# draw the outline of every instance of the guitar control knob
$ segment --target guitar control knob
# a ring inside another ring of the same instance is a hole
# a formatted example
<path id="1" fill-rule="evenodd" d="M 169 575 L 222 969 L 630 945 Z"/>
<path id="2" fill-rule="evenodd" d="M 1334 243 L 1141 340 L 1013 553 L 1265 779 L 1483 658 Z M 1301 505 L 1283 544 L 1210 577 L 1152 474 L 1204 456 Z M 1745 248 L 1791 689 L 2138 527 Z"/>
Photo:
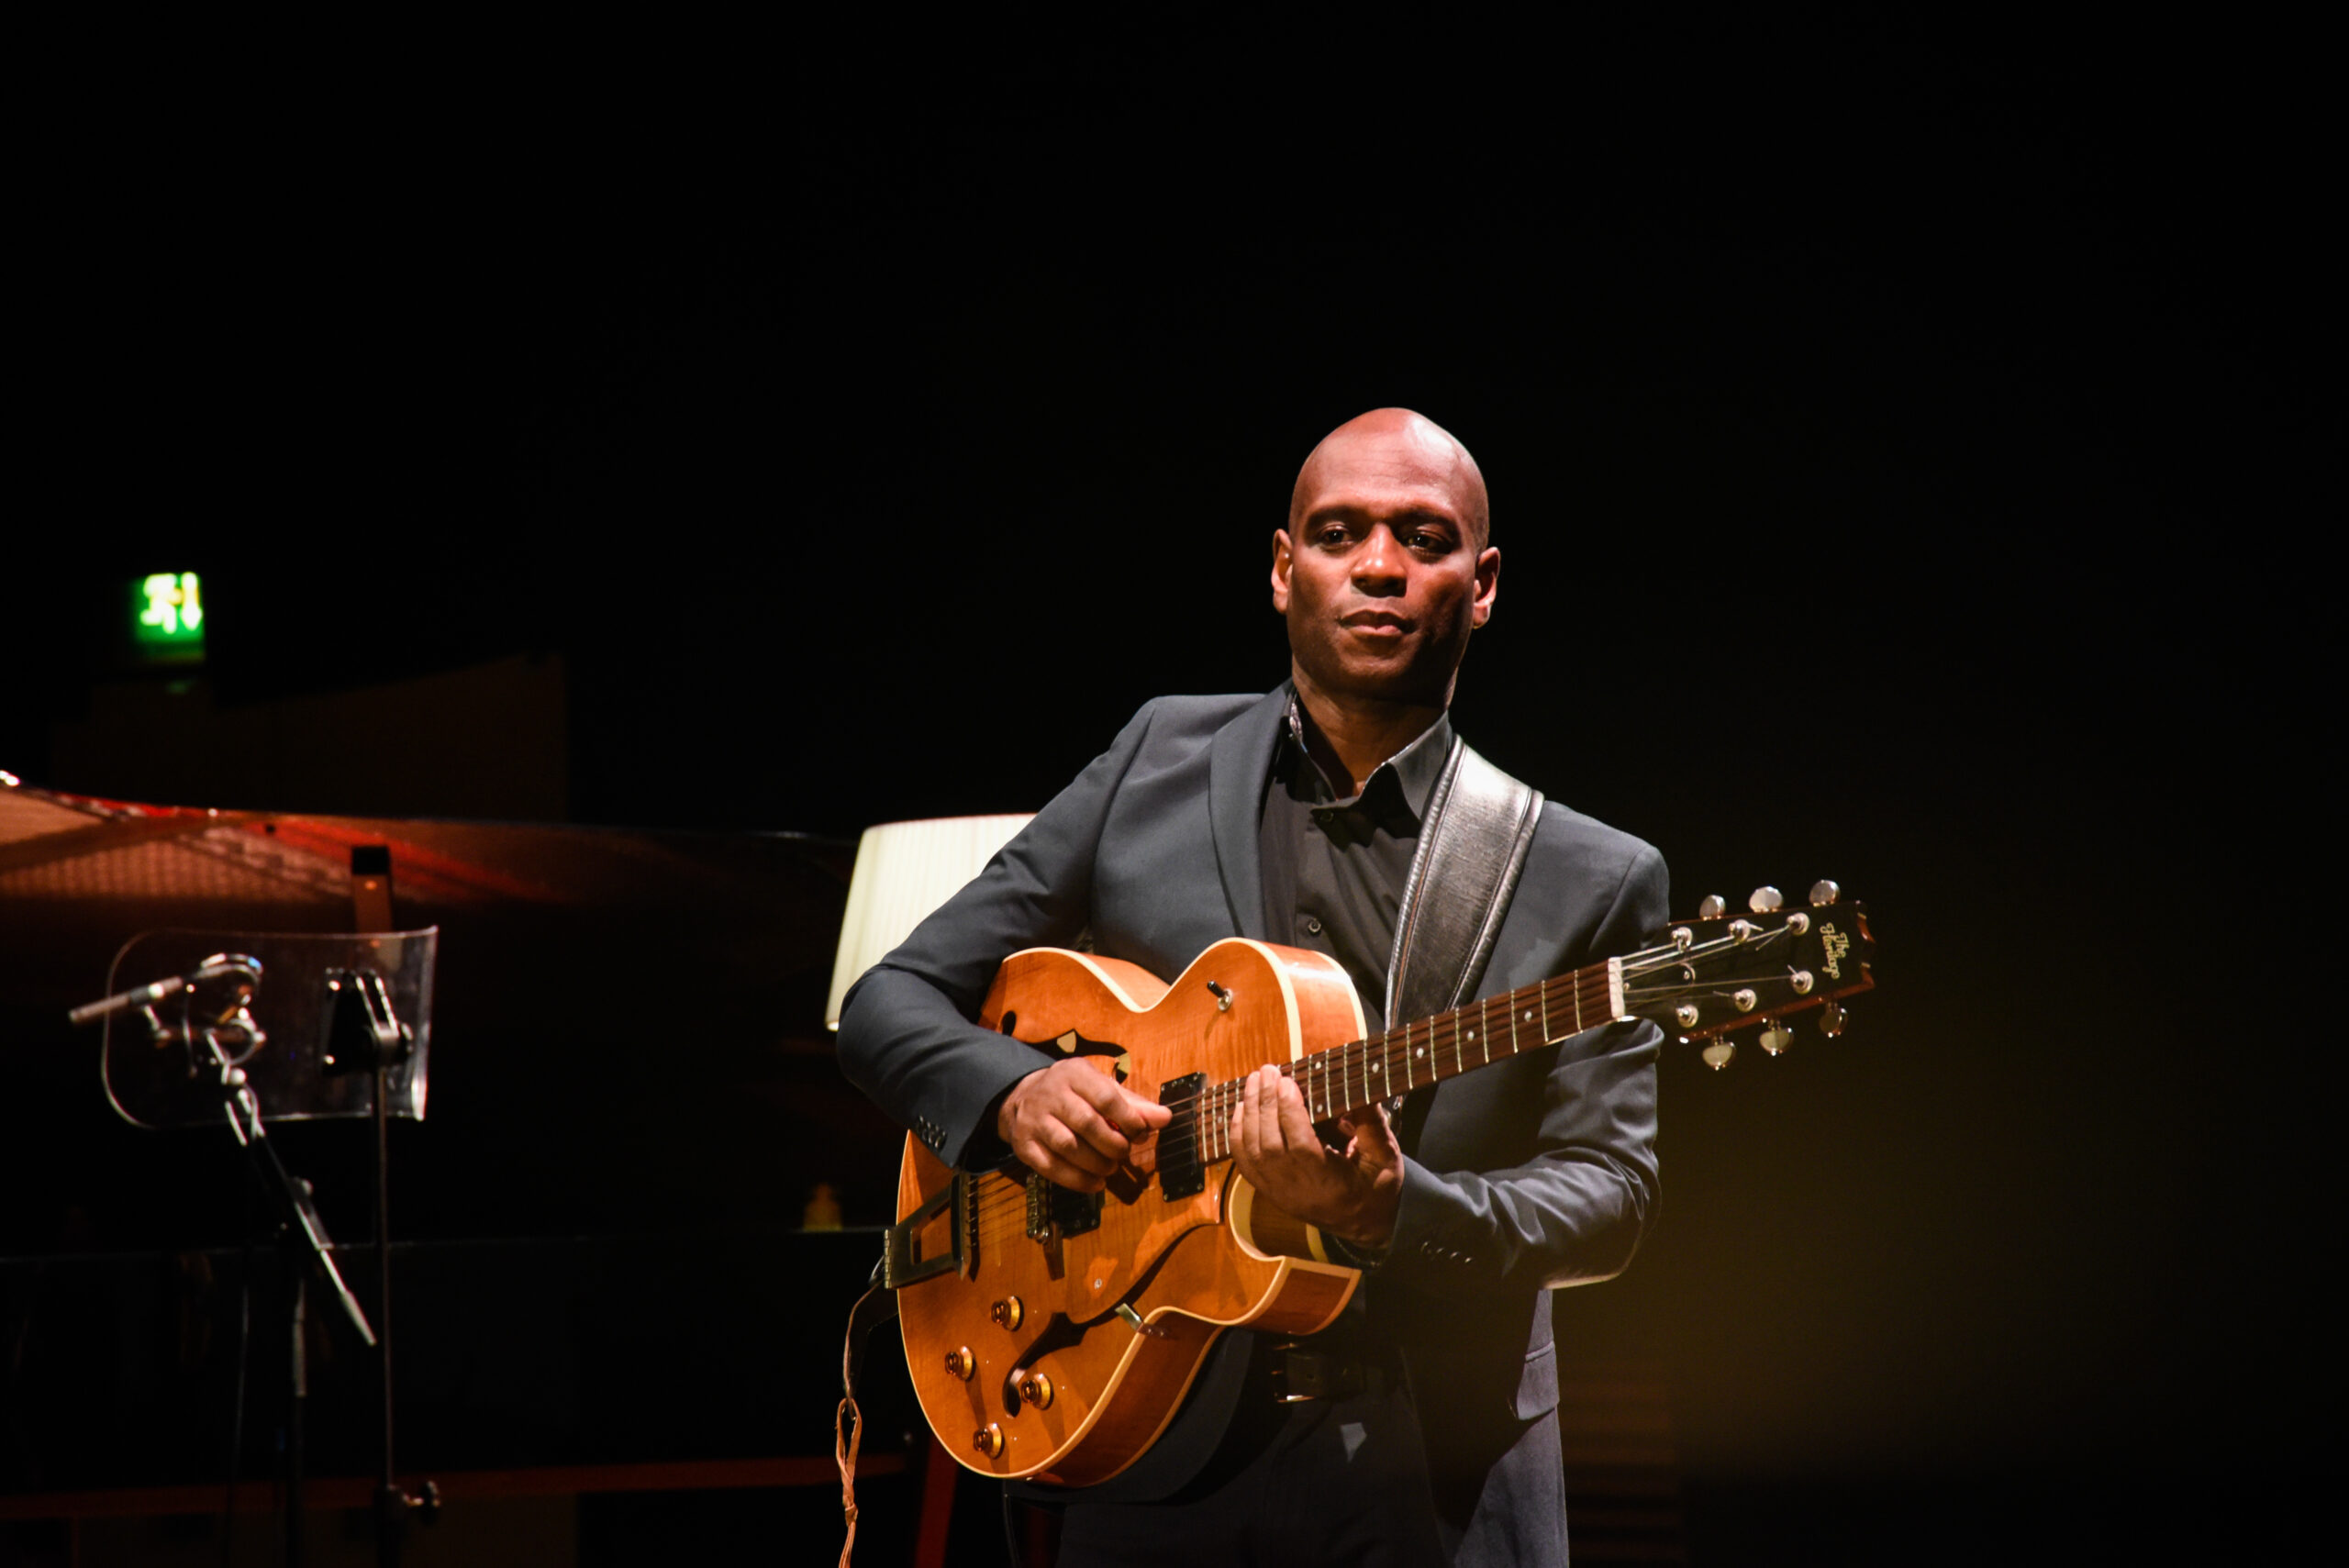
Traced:
<path id="1" fill-rule="evenodd" d="M 998 1457 L 1003 1453 L 1004 1439 L 999 1424 L 992 1423 L 975 1430 L 974 1436 L 974 1446 L 978 1452 L 989 1458 Z"/>
<path id="2" fill-rule="evenodd" d="M 1750 911 L 1756 913 L 1765 913 L 1776 910 L 1783 906 L 1783 895 L 1776 887 L 1765 884 L 1753 890 L 1749 896 L 1748 906 Z"/>
<path id="3" fill-rule="evenodd" d="M 1831 1000 L 1824 1005 L 1821 1014 L 1820 1026 L 1822 1034 L 1830 1038 L 1835 1038 L 1842 1034 L 1847 1021 L 1847 1015 L 1844 1009 L 1835 1002 Z"/>
<path id="4" fill-rule="evenodd" d="M 973 1377 L 976 1369 L 975 1357 L 966 1346 L 947 1352 L 944 1358 L 945 1370 L 952 1375 L 961 1380 L 967 1381 Z"/>
<path id="5" fill-rule="evenodd" d="M 1735 1043 L 1724 1039 L 1718 1039 L 1706 1046 L 1701 1052 L 1702 1059 L 1709 1066 L 1716 1071 L 1725 1068 L 1735 1055 Z"/>
<path id="6" fill-rule="evenodd" d="M 1792 1043 L 1793 1035 L 1782 1020 L 1771 1019 L 1759 1036 L 1759 1042 L 1765 1052 L 1775 1057 L 1780 1054 Z"/>
<path id="7" fill-rule="evenodd" d="M 1813 906 L 1825 906 L 1834 904 L 1840 897 L 1840 885 L 1832 880 L 1822 879 L 1814 884 L 1809 892 L 1809 900 Z"/>
<path id="8" fill-rule="evenodd" d="M 1041 1373 L 1030 1372 L 1019 1377 L 1015 1385 L 1016 1391 L 1023 1401 L 1040 1409 L 1049 1407 L 1052 1401 L 1055 1390 L 1049 1376 Z"/>
<path id="9" fill-rule="evenodd" d="M 1020 1299 L 1014 1295 L 996 1301 L 990 1307 L 990 1318 L 999 1327 L 1007 1330 L 1016 1330 L 1024 1319 L 1024 1307 Z"/>
<path id="10" fill-rule="evenodd" d="M 1726 911 L 1727 906 L 1725 899 L 1720 895 L 1708 895 L 1699 902 L 1698 914 L 1699 919 L 1713 919 L 1720 917 Z"/>

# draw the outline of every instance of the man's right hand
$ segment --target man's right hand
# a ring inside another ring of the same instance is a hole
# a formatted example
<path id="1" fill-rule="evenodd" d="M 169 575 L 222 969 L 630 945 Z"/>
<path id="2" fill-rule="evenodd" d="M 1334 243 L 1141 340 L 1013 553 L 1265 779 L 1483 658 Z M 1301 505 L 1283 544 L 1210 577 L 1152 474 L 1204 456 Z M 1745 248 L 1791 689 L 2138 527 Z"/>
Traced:
<path id="1" fill-rule="evenodd" d="M 1108 1072 L 1073 1057 L 1030 1073 L 1014 1085 L 998 1108 L 996 1130 L 1018 1160 L 1059 1185 L 1080 1192 L 1100 1192 L 1108 1177 L 1127 1160 L 1134 1142 L 1171 1123 L 1172 1112 L 1125 1089 Z"/>

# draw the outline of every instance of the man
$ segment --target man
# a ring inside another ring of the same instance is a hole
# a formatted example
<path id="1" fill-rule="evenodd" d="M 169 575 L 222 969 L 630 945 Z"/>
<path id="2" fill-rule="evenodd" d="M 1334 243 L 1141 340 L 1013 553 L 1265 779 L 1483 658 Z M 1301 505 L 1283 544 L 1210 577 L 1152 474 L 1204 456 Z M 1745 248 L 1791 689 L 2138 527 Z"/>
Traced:
<path id="1" fill-rule="evenodd" d="M 1446 712 L 1469 638 L 1493 613 L 1499 566 L 1481 473 L 1460 442 L 1418 414 L 1384 408 L 1341 426 L 1308 457 L 1273 548 L 1273 602 L 1289 627 L 1291 681 L 1267 696 L 1157 700 L 966 889 L 851 992 L 839 1034 L 843 1069 L 950 1163 L 975 1171 L 1012 1157 L 1064 1186 L 1097 1192 L 1134 1143 L 1167 1124 L 1168 1113 L 1078 1061 L 1058 1061 L 971 1023 L 998 961 L 1019 948 L 1080 941 L 1171 978 L 1212 941 L 1239 934 L 1329 952 L 1349 971 L 1375 1031 L 1386 995 L 1387 964 L 1424 811 L 1453 745 Z M 1084 1491 L 1016 1490 L 1058 1516 L 1062 1564 L 1268 1561 L 1323 1563 L 1564 1563 L 1565 1540 L 1548 1287 L 1609 1276 L 1626 1264 L 1655 1205 L 1653 1025 L 1619 1023 L 1467 1074 L 1317 1132 L 1294 1085 L 1269 1068 L 1250 1079 L 1231 1129 L 1238 1168 L 1267 1201 L 1323 1229 L 1336 1256 L 1368 1273 L 1340 1322 L 1297 1349 L 1227 1332 L 1167 1431 L 1127 1473 Z M 1632 947 L 1666 917 L 1662 859 L 1648 846 L 1552 803 L 1544 807 L 1477 994 L 1493 995 Z M 1276 1404 L 1302 1385 L 1322 1396 Z"/>

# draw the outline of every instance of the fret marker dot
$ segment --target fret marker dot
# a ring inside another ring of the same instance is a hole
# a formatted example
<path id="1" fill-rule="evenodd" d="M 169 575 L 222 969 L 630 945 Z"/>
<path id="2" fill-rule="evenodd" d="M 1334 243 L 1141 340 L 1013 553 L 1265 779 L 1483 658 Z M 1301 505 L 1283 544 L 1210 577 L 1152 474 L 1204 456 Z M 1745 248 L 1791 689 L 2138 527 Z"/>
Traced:
<path id="1" fill-rule="evenodd" d="M 1425 1057 L 1425 1048 L 1419 1048 L 1414 1051 L 1415 1056 Z"/>

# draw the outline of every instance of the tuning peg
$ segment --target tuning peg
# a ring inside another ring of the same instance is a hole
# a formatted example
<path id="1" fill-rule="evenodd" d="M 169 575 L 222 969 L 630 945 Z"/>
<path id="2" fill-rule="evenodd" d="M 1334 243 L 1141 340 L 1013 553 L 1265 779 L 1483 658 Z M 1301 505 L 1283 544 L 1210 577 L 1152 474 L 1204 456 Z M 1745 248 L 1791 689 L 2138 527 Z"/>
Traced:
<path id="1" fill-rule="evenodd" d="M 1717 1071 L 1726 1067 L 1733 1057 L 1735 1051 L 1734 1043 L 1725 1039 L 1717 1039 L 1703 1048 L 1701 1054 L 1703 1061 L 1711 1068 Z"/>
<path id="2" fill-rule="evenodd" d="M 1841 1036 L 1848 1019 L 1847 1012 L 1837 1003 L 1831 1000 L 1824 1004 L 1821 1011 L 1820 1025 L 1822 1034 L 1830 1038 Z"/>
<path id="3" fill-rule="evenodd" d="M 1699 919 L 1713 919 L 1720 917 L 1727 910 L 1726 901 L 1720 895 L 1707 895 L 1699 903 L 1698 914 Z"/>
<path id="4" fill-rule="evenodd" d="M 1759 1042 L 1765 1052 L 1775 1057 L 1783 1052 L 1793 1041 L 1793 1033 L 1781 1019 L 1774 1018 L 1769 1020 L 1759 1037 Z"/>
<path id="5" fill-rule="evenodd" d="M 1765 884 L 1754 889 L 1749 895 L 1748 906 L 1750 911 L 1756 913 L 1767 913 L 1780 908 L 1783 904 L 1783 895 L 1776 886 Z"/>
<path id="6" fill-rule="evenodd" d="M 1813 906 L 1823 906 L 1834 904 L 1840 896 L 1840 885 L 1832 880 L 1821 879 L 1814 884 L 1809 892 L 1809 900 Z"/>

